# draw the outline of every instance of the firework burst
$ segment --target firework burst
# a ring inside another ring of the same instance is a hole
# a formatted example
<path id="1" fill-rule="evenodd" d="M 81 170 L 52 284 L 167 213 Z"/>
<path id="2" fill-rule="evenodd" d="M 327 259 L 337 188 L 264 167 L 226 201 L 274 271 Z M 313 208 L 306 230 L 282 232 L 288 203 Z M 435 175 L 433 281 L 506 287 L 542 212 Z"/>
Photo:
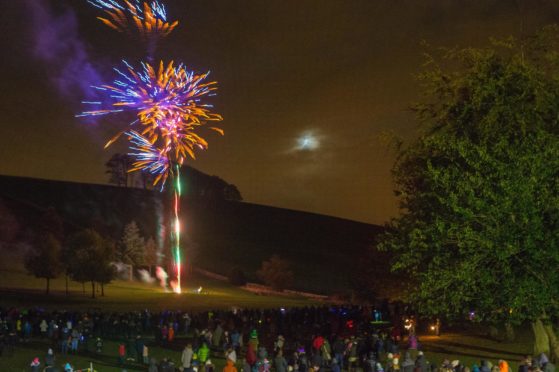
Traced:
<path id="1" fill-rule="evenodd" d="M 102 22 L 109 27 L 120 32 L 124 32 L 130 34 L 137 32 L 144 41 L 169 35 L 178 24 L 178 21 L 170 22 L 167 19 L 167 14 L 164 5 L 156 0 L 149 1 L 135 0 L 88 0 L 89 3 L 98 8 L 103 10 L 107 17 L 96 17 Z"/>
<path id="2" fill-rule="evenodd" d="M 127 133 L 135 145 L 136 154 L 145 153 L 140 167 L 135 167 L 134 170 L 144 169 L 150 159 L 156 159 L 153 155 L 157 153 L 164 156 L 168 161 L 182 165 L 187 157 L 195 158 L 194 149 L 206 149 L 208 145 L 207 141 L 195 132 L 209 121 L 221 121 L 223 117 L 211 111 L 212 106 L 202 102 L 203 98 L 214 95 L 218 84 L 214 81 L 205 82 L 209 73 L 197 74 L 187 71 L 184 65 L 175 66 L 172 61 L 166 65 L 162 61 L 157 69 L 146 63 L 142 63 L 142 71 L 136 71 L 131 65 L 124 61 L 126 70 L 115 69 L 119 76 L 112 84 L 92 87 L 105 93 L 111 104 L 105 108 L 102 102 L 83 101 L 84 104 L 97 106 L 96 109 L 85 111 L 76 116 L 98 116 L 126 112 L 135 112 L 136 119 L 129 124 L 136 127 L 138 131 L 121 131 L 107 143 L 105 148 L 116 141 L 123 133 Z M 157 165 L 148 171 L 160 170 L 162 174 L 167 174 L 170 168 Z M 223 133 L 222 129 L 211 126 L 207 128 Z M 157 178 L 156 182 L 166 179 L 165 175 Z"/>

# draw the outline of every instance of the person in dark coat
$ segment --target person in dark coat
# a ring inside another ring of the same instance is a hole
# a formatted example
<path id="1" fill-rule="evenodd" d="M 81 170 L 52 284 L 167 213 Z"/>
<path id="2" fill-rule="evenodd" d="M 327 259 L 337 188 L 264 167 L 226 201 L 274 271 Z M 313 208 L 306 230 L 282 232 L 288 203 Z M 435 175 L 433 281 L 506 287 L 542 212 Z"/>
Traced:
<path id="1" fill-rule="evenodd" d="M 427 362 L 425 356 L 422 351 L 419 351 L 415 363 L 415 367 L 417 371 L 418 372 L 429 372 L 429 367 L 428 369 Z"/>
<path id="2" fill-rule="evenodd" d="M 415 364 L 410 355 L 409 351 L 406 351 L 404 355 L 404 359 L 402 362 L 401 366 L 401 370 L 404 372 L 414 372 Z"/>
<path id="3" fill-rule="evenodd" d="M 491 370 L 489 366 L 489 363 L 485 360 L 481 360 L 480 371 L 481 372 L 491 372 Z"/>

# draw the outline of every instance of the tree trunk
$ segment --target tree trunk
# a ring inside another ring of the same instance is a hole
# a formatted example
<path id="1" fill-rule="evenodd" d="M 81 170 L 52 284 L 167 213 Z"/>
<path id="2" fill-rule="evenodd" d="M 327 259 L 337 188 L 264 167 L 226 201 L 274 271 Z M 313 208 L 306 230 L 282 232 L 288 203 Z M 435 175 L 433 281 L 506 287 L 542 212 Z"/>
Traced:
<path id="1" fill-rule="evenodd" d="M 492 339 L 496 341 L 500 341 L 499 331 L 495 325 L 491 325 L 488 327 L 489 337 Z"/>
<path id="2" fill-rule="evenodd" d="M 104 291 L 104 283 L 102 283 L 100 284 L 101 288 L 101 296 L 103 297 L 105 296 Z"/>
<path id="3" fill-rule="evenodd" d="M 67 296 L 68 294 L 68 275 L 66 275 L 65 278 L 65 292 Z"/>
<path id="4" fill-rule="evenodd" d="M 46 294 L 48 295 L 50 292 L 50 278 L 46 278 Z"/>
<path id="5" fill-rule="evenodd" d="M 549 338 L 542 322 L 541 319 L 537 319 L 536 321 L 532 322 L 532 328 L 534 335 L 534 350 L 533 354 L 538 355 L 543 352 L 549 355 L 550 346 Z"/>
<path id="6" fill-rule="evenodd" d="M 507 322 L 506 324 L 505 322 L 505 337 L 506 341 L 511 342 L 515 341 L 515 332 L 513 327 L 511 323 Z"/>
<path id="7" fill-rule="evenodd" d="M 545 322 L 544 327 L 545 331 L 549 339 L 551 354 L 550 356 L 552 361 L 555 362 L 558 360 L 559 354 L 559 341 L 553 329 L 553 325 L 549 322 Z"/>
<path id="8" fill-rule="evenodd" d="M 92 291 L 91 294 L 91 298 L 95 298 L 95 282 L 93 281 L 91 281 L 91 287 Z"/>

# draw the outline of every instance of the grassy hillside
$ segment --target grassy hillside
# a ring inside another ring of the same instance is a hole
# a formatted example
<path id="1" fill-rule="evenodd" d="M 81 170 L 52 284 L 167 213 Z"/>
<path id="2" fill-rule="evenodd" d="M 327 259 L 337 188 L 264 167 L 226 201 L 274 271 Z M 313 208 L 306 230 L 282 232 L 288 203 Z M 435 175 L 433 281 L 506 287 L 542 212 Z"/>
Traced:
<path id="1" fill-rule="evenodd" d="M 226 275 L 233 266 L 241 267 L 252 280 L 261 262 L 274 254 L 278 254 L 292 263 L 296 279 L 296 288 L 324 293 L 348 291 L 348 285 L 361 254 L 370 246 L 381 227 L 320 215 L 213 198 L 185 198 L 181 205 L 184 224 L 184 248 L 191 263 L 205 269 Z M 136 221 L 145 237 L 154 236 L 164 247 L 166 238 L 165 227 L 170 216 L 170 194 L 154 191 L 97 185 L 0 176 L 0 197 L 8 208 L 15 214 L 23 229 L 32 231 L 38 218 L 46 208 L 53 206 L 63 218 L 68 231 L 91 226 L 104 235 L 116 240 L 120 238 L 124 226 L 132 220 Z"/>

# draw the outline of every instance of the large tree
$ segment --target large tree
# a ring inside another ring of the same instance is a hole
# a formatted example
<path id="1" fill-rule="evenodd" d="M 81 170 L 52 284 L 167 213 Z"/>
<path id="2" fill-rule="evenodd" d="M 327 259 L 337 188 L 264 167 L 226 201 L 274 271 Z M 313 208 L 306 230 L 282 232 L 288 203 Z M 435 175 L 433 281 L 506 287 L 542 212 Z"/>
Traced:
<path id="1" fill-rule="evenodd" d="M 25 259 L 25 267 L 29 273 L 37 277 L 46 279 L 46 294 L 50 294 L 50 280 L 58 277 L 63 271 L 63 265 L 61 259 L 61 244 L 59 240 L 55 238 L 53 234 L 48 234 L 43 236 L 41 241 L 37 241 L 27 255 Z"/>
<path id="2" fill-rule="evenodd" d="M 464 319 L 469 311 L 474 311 L 478 320 L 508 325 L 531 321 L 539 341 L 550 337 L 553 350 L 557 346 L 549 318 L 559 314 L 559 107 L 559 32 L 552 28 L 521 44 L 513 40 L 493 44 L 491 48 L 446 51 L 430 60 L 420 80 L 424 83 L 424 97 L 416 109 L 424 130 L 412 144 L 399 147 L 393 174 L 402 213 L 390 223 L 379 246 L 396 254 L 393 269 L 405 273 L 411 280 L 410 299 L 422 314 Z M 550 348 L 539 342 L 539 351 Z"/>
<path id="3" fill-rule="evenodd" d="M 62 220 L 54 208 L 50 207 L 43 214 L 39 220 L 35 230 L 34 238 L 33 238 L 30 251 L 26 255 L 24 264 L 27 271 L 37 277 L 46 279 L 46 293 L 49 294 L 50 290 L 50 280 L 58 277 L 63 271 L 64 267 L 62 259 L 62 243 L 64 239 L 64 228 Z"/>
<path id="4" fill-rule="evenodd" d="M 91 282 L 91 297 L 95 299 L 95 283 L 109 283 L 114 273 L 112 267 L 112 263 L 114 252 L 112 245 L 93 230 L 89 229 L 85 229 L 72 235 L 68 238 L 67 251 L 70 256 L 68 259 L 70 276 L 75 280 L 82 283 Z"/>
<path id="5" fill-rule="evenodd" d="M 117 247 L 117 260 L 123 263 L 135 266 L 143 265 L 146 254 L 145 242 L 135 221 L 133 221 L 125 226 L 122 238 Z"/>

